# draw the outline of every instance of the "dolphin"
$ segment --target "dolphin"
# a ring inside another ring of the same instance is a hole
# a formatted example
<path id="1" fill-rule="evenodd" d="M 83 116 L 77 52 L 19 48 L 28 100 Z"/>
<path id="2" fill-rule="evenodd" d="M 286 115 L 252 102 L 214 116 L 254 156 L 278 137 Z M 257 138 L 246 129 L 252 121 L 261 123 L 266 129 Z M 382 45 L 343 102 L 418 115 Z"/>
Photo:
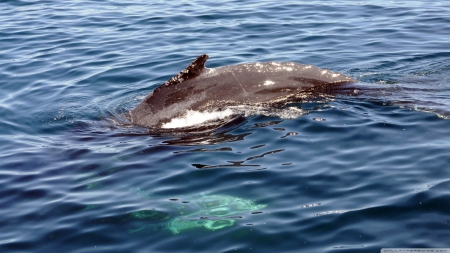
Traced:
<path id="1" fill-rule="evenodd" d="M 204 112 L 222 111 L 232 106 L 244 105 L 267 106 L 274 106 L 284 105 L 289 102 L 314 97 L 328 87 L 357 82 L 357 80 L 342 74 L 310 65 L 306 65 L 293 62 L 276 62 L 246 63 L 215 68 L 206 68 L 205 63 L 209 57 L 206 53 L 198 57 L 179 73 L 155 89 L 135 108 L 128 112 L 132 123 L 138 125 L 151 128 L 163 128 L 165 123 L 169 123 L 172 119 L 185 116 L 189 111 Z"/>

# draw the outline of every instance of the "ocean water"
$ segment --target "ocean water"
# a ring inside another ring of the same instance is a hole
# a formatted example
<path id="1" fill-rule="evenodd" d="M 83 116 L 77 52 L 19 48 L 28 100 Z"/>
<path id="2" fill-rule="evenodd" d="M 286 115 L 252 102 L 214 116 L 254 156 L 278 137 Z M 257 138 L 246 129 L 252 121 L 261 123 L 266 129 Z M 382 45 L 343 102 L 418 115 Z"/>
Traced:
<path id="1" fill-rule="evenodd" d="M 446 1 L 219 1 L 163 1 L 83 0 L 63 1 L 5 0 L 0 5 L 0 252 L 377 252 L 386 247 L 450 247 L 450 4 Z M 276 115 L 254 115 L 237 119 L 232 126 L 199 136 L 158 136 L 146 134 L 144 129 L 124 124 L 124 115 L 156 87 L 177 73 L 196 57 L 204 53 L 209 53 L 208 68 L 248 62 L 280 61 L 310 64 L 340 72 L 358 79 L 360 89 L 377 86 L 361 96 L 341 95 L 329 100 L 288 105 L 308 113 L 289 119 Z"/>

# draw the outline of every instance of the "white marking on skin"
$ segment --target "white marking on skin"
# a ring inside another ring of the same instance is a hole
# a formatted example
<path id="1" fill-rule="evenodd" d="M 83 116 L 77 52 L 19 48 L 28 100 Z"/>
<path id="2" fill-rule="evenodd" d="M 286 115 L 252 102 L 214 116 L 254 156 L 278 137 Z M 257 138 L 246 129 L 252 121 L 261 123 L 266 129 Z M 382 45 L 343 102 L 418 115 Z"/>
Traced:
<path id="1" fill-rule="evenodd" d="M 291 67 L 284 68 L 288 71 L 292 71 L 294 69 L 292 67 Z"/>
<path id="2" fill-rule="evenodd" d="M 313 67 L 310 65 L 304 67 L 305 69 L 309 69 Z"/>
<path id="3" fill-rule="evenodd" d="M 263 85 L 268 86 L 275 84 L 276 83 L 270 80 L 266 80 Z"/>
<path id="4" fill-rule="evenodd" d="M 339 74 L 333 74 L 332 76 L 333 78 L 339 76 Z"/>
<path id="5" fill-rule="evenodd" d="M 280 64 L 275 62 L 272 62 L 272 65 L 279 66 L 280 66 Z"/>
<path id="6" fill-rule="evenodd" d="M 327 73 L 326 69 L 325 71 L 324 69 L 321 73 L 321 75 L 323 75 Z"/>
<path id="7" fill-rule="evenodd" d="M 234 71 L 230 71 L 235 78 L 238 83 L 241 87 L 243 89 L 244 93 L 247 93 L 245 89 L 241 83 L 239 81 L 233 72 Z"/>

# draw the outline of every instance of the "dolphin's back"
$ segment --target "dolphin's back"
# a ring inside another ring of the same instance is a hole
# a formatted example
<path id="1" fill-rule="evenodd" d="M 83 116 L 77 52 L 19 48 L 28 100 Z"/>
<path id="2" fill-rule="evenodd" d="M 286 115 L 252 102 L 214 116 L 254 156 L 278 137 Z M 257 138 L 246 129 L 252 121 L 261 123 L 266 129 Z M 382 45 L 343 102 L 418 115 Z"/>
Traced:
<path id="1" fill-rule="evenodd" d="M 178 117 L 190 110 L 198 111 L 220 109 L 228 105 L 249 104 L 268 104 L 281 101 L 286 98 L 320 86 L 333 85 L 355 82 L 356 80 L 342 74 L 313 66 L 290 62 L 284 63 L 279 62 L 247 63 L 210 69 L 205 67 L 205 63 L 208 58 L 208 55 L 202 55 L 197 58 L 186 68 L 150 93 L 137 107 L 130 112 L 132 122 L 139 125 L 157 128 L 168 122 L 174 117 Z"/>
<path id="2" fill-rule="evenodd" d="M 254 103 L 269 103 L 273 99 L 293 94 L 297 92 L 301 92 L 314 87 L 329 85 L 335 85 L 353 82 L 357 80 L 339 73 L 323 69 L 313 66 L 290 62 L 266 62 L 262 63 L 249 63 L 223 67 L 212 70 L 218 73 L 217 76 L 229 76 L 228 80 L 229 86 L 241 86 L 243 94 L 245 94 L 249 102 Z"/>

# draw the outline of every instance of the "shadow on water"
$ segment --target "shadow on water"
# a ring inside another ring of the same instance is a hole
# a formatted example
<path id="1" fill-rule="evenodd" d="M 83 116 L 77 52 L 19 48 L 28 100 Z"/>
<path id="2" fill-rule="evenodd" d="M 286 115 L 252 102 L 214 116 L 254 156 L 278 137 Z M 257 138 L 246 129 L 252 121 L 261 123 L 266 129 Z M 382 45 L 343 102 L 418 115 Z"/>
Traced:
<path id="1" fill-rule="evenodd" d="M 356 99 L 366 101 L 376 104 L 381 105 L 397 106 L 401 108 L 406 108 L 412 110 L 426 112 L 435 114 L 441 118 L 446 119 L 450 119 L 450 108 L 448 104 L 445 100 L 450 93 L 450 88 L 441 86 L 435 83 L 428 82 L 426 85 L 422 82 L 396 83 L 389 84 L 382 82 L 373 84 L 359 83 L 349 85 L 340 90 L 339 93 L 346 95 L 338 97 L 345 100 Z"/>
<path id="2" fill-rule="evenodd" d="M 391 105 L 435 114 L 441 118 L 450 119 L 450 106 L 448 103 L 448 98 L 450 94 L 450 90 L 448 73 L 450 69 L 450 65 L 445 61 L 439 59 L 443 57 L 448 57 L 449 53 L 441 53 L 437 54 L 430 54 L 416 55 L 402 60 L 391 62 L 383 62 L 376 66 L 365 68 L 356 68 L 349 71 L 353 76 L 357 75 L 360 82 L 346 86 L 344 88 L 345 99 L 350 97 L 383 105 Z M 416 68 L 411 68 L 411 62 L 415 62 Z M 433 63 L 429 63 L 429 59 L 438 60 Z"/>

